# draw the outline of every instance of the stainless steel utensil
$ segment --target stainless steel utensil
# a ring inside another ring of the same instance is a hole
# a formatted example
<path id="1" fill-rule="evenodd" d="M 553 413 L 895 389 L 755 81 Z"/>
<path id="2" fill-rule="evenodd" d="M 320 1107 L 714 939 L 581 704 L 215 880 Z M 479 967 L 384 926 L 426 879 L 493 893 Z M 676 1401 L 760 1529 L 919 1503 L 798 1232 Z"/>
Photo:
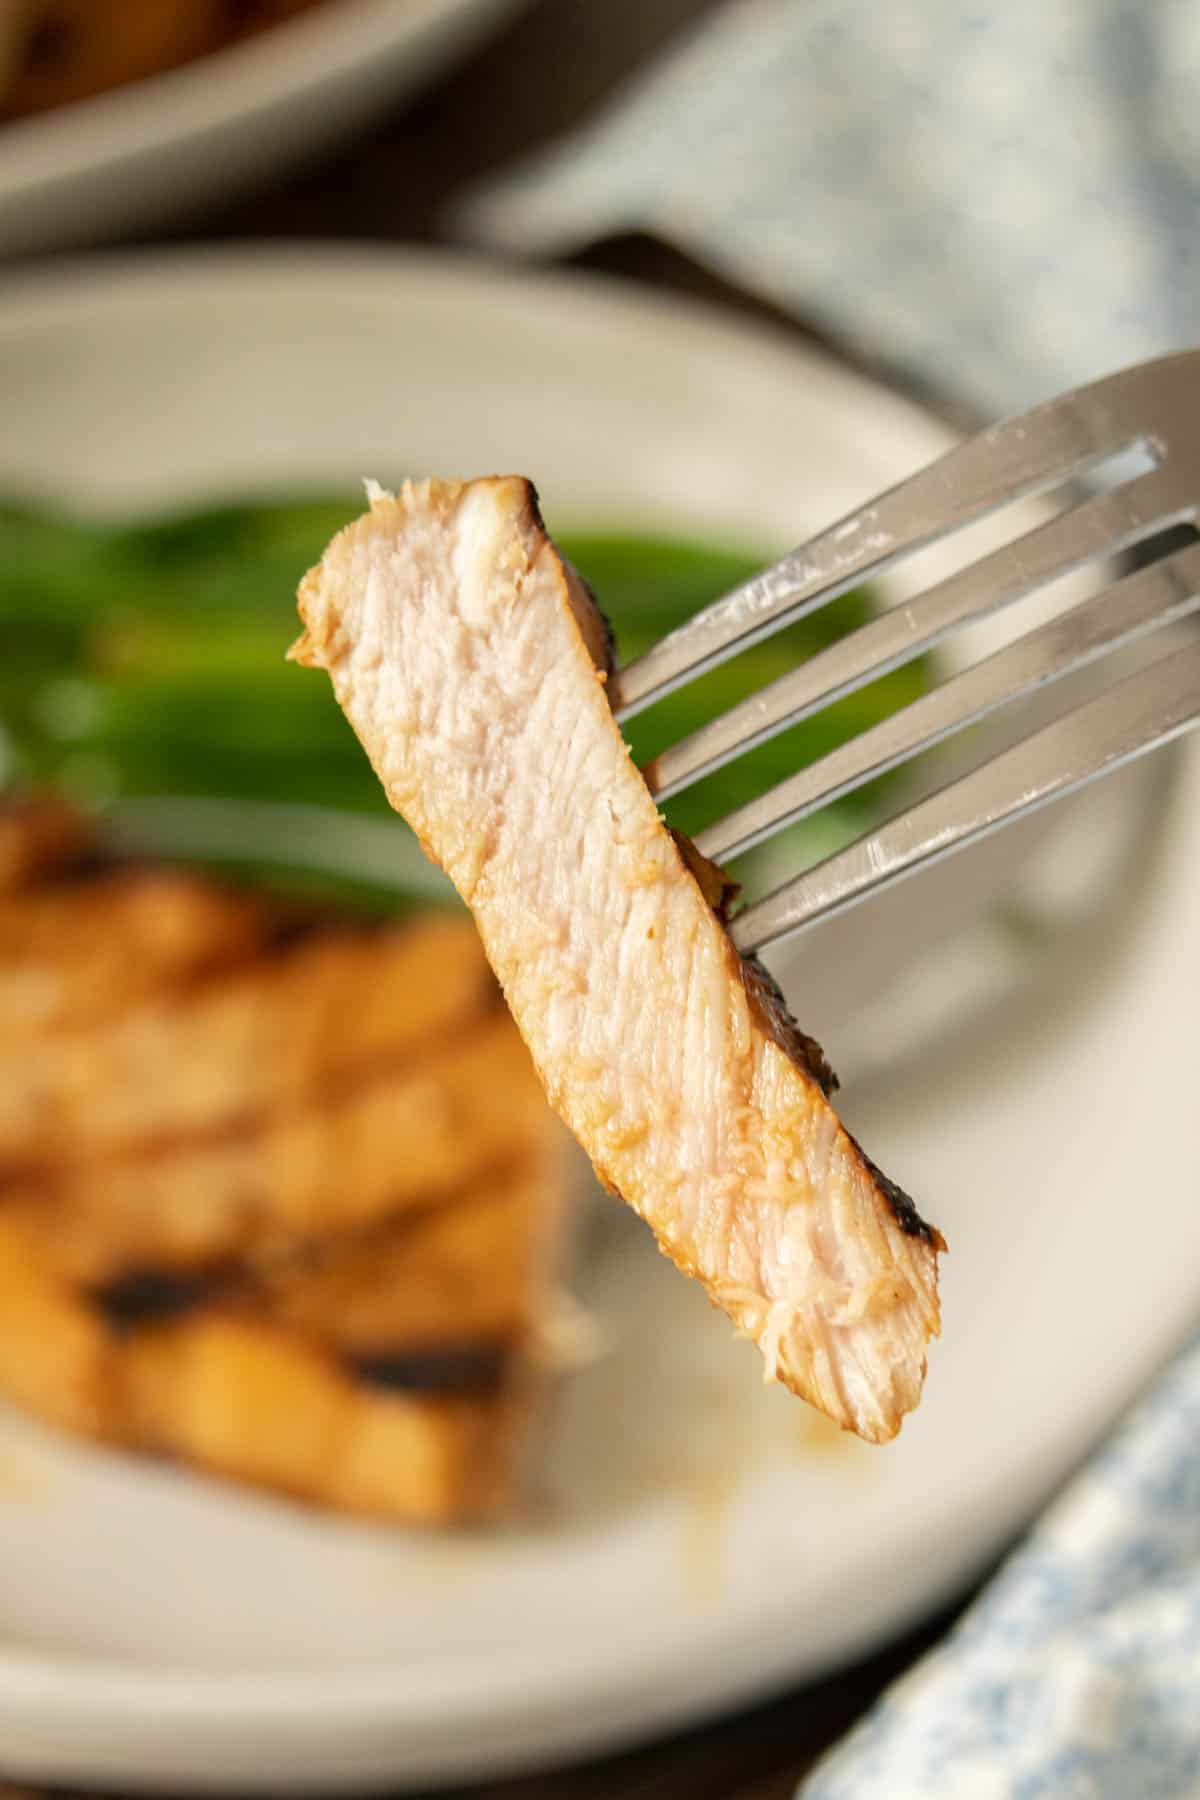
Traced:
<path id="1" fill-rule="evenodd" d="M 620 718 L 631 717 L 671 690 L 921 549 L 1016 501 L 1096 474 L 1102 465 L 1140 451 L 1140 466 L 878 616 L 660 754 L 645 772 L 653 791 L 665 799 L 789 726 L 928 649 L 951 633 L 1078 568 L 1190 527 L 1194 539 L 1200 496 L 1200 349 L 1156 360 L 1068 393 L 1008 423 L 985 430 L 705 609 L 616 676 L 612 697 Z M 755 951 L 861 899 L 1176 736 L 1200 721 L 1200 640 L 1142 667 L 742 911 L 730 926 L 742 951 Z M 1162 541 L 1162 555 L 1055 616 L 707 828 L 696 846 L 714 860 L 727 859 L 1020 697 L 1200 608 L 1200 542 Z"/>

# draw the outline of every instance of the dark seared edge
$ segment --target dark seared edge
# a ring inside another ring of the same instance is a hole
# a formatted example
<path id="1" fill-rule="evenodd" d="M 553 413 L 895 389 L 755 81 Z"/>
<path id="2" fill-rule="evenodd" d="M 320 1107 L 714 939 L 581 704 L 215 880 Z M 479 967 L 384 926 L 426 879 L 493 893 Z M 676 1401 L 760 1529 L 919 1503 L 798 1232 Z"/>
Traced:
<path id="1" fill-rule="evenodd" d="M 144 1326 L 174 1320 L 203 1306 L 216 1292 L 219 1280 L 212 1271 L 188 1272 L 149 1267 L 125 1270 L 112 1281 L 93 1291 L 94 1301 L 110 1328 L 122 1335 Z"/>
<path id="2" fill-rule="evenodd" d="M 586 598 L 596 626 L 601 656 L 595 657 L 596 645 L 588 641 L 588 649 L 607 678 L 614 674 L 618 663 L 616 637 L 610 622 L 600 605 L 590 585 L 573 564 L 563 557 L 547 529 L 541 510 L 540 501 L 535 485 L 525 477 L 526 499 L 533 528 L 548 542 L 564 568 Z M 577 624 L 584 625 L 576 611 Z M 585 630 L 584 634 L 586 643 L 589 637 Z"/>
<path id="3" fill-rule="evenodd" d="M 443 1394 L 492 1394 L 501 1387 L 509 1365 L 509 1350 L 505 1345 L 493 1342 L 434 1345 L 342 1357 L 355 1379 L 364 1384 L 398 1393 Z"/>
<path id="4" fill-rule="evenodd" d="M 947 1246 L 940 1231 L 926 1222 L 919 1213 L 913 1200 L 901 1187 L 882 1172 L 852 1135 L 847 1132 L 850 1141 L 863 1164 L 888 1202 L 898 1225 L 905 1234 L 919 1239 L 938 1252 L 945 1252 Z"/>
<path id="5" fill-rule="evenodd" d="M 717 864 L 702 855 L 693 842 L 682 833 L 668 827 L 676 848 L 685 866 L 699 887 L 706 902 L 723 923 L 727 923 L 734 902 L 741 891 L 740 886 Z"/>
<path id="6" fill-rule="evenodd" d="M 610 677 L 615 673 L 618 665 L 618 656 L 615 632 L 607 615 L 600 605 L 590 584 L 582 575 L 573 563 L 564 558 L 563 563 L 586 597 L 598 627 L 604 654 L 600 666 L 606 676 Z"/>
<path id="7" fill-rule="evenodd" d="M 778 984 L 756 957 L 740 956 L 740 962 L 743 982 L 770 1035 L 783 1051 L 816 1083 L 828 1099 L 841 1085 L 818 1042 L 801 1030 L 788 1009 Z"/>

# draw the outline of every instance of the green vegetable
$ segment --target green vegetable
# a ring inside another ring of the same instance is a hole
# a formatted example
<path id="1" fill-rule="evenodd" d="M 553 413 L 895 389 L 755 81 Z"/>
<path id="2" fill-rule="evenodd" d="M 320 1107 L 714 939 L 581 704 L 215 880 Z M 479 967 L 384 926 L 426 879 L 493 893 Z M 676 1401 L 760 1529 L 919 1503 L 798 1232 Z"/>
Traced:
<path id="1" fill-rule="evenodd" d="M 388 812 L 379 787 L 326 683 L 285 664 L 282 654 L 296 632 L 295 587 L 334 531 L 358 511 L 356 500 L 319 497 L 218 507 L 135 524 L 97 524 L 14 503 L 0 503 L 0 621 L 6 650 L 0 672 L 0 775 L 61 784 L 95 803 L 172 796 L 320 806 L 370 816 Z M 767 561 L 768 553 L 639 536 L 568 532 L 561 545 L 597 593 L 615 629 L 623 660 L 628 660 Z M 668 822 L 691 833 L 924 690 L 926 667 L 914 662 L 753 752 L 665 806 Z M 661 702 L 627 728 L 635 755 L 641 762 L 867 617 L 870 599 L 853 593 Z M 836 831 L 850 836 L 877 807 L 877 785 L 831 809 Z"/>

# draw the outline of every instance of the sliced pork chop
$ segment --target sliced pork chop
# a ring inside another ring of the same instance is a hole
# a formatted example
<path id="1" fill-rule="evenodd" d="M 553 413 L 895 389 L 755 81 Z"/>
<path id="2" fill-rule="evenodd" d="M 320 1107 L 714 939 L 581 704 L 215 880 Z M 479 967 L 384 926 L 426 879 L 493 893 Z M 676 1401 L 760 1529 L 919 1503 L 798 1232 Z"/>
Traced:
<path id="1" fill-rule="evenodd" d="M 304 631 L 293 657 L 325 669 L 388 794 L 471 907 L 488 954 L 553 1103 L 588 1151 L 600 1176 L 653 1226 L 662 1248 L 762 1347 L 769 1373 L 867 1439 L 887 1440 L 920 1396 L 928 1338 L 938 1330 L 936 1255 L 942 1239 L 850 1139 L 827 1099 L 832 1080 L 817 1050 L 792 1024 L 760 969 L 741 960 L 630 757 L 604 692 L 612 642 L 591 597 L 545 533 L 531 484 L 519 478 L 407 484 L 397 499 L 374 490 L 369 513 L 339 534 L 299 590 Z"/>

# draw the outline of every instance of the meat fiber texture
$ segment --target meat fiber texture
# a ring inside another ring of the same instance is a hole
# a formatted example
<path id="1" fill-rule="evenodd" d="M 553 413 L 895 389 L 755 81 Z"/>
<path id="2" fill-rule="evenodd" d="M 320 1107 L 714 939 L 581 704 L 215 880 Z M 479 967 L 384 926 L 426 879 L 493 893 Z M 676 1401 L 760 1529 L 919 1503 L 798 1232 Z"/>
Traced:
<path id="1" fill-rule="evenodd" d="M 651 1225 L 661 1246 L 763 1350 L 767 1372 L 867 1440 L 889 1439 L 921 1395 L 928 1339 L 938 1331 L 937 1255 L 943 1241 L 859 1148 L 833 1111 L 825 1062 L 792 1023 L 758 966 L 741 959 L 627 751 L 606 695 L 613 643 L 592 597 L 546 534 L 531 484 L 518 477 L 407 484 L 397 497 L 372 487 L 370 510 L 336 537 L 299 589 L 304 630 L 292 656 L 325 670 L 389 797 L 470 905 L 485 948 L 552 1102 L 586 1149 L 600 1177 Z"/>

